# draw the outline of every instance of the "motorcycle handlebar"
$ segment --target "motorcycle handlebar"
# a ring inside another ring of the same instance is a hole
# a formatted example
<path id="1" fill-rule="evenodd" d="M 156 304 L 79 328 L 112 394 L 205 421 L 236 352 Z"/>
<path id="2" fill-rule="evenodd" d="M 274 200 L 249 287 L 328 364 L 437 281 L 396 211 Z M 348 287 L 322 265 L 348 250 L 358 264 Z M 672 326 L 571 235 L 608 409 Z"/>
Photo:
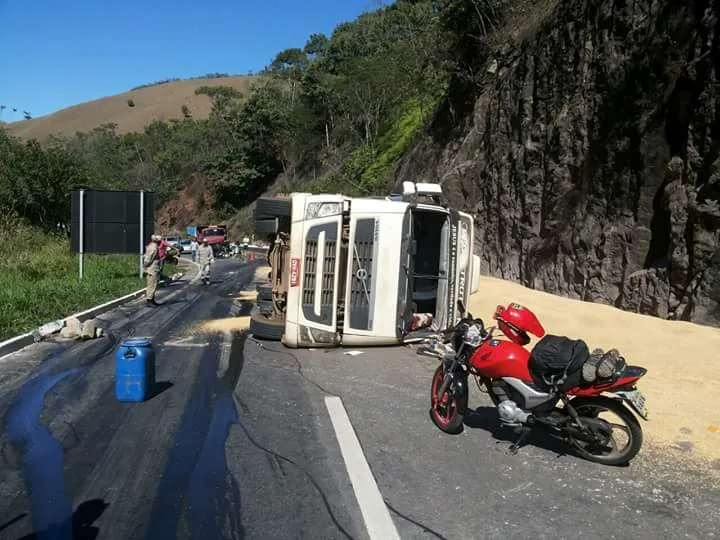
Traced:
<path id="1" fill-rule="evenodd" d="M 487 331 L 485 327 L 482 319 L 478 318 L 471 319 L 469 318 L 462 318 L 458 323 L 438 332 L 443 339 L 443 343 L 449 341 L 452 337 L 458 326 L 463 323 L 470 324 L 478 324 L 481 329 L 481 334 L 484 338 L 487 334 Z"/>

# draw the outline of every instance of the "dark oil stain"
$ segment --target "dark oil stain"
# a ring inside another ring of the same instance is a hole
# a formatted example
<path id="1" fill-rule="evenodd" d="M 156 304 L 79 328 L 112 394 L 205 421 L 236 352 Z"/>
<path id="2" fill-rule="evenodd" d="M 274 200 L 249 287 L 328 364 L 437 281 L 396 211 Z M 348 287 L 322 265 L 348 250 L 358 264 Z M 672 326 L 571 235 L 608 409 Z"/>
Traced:
<path id="1" fill-rule="evenodd" d="M 72 504 L 66 493 L 63 474 L 64 462 L 64 450 L 62 444 L 54 438 L 48 428 L 40 422 L 46 393 L 62 380 L 77 373 L 79 368 L 58 373 L 44 373 L 26 382 L 21 388 L 8 414 L 6 428 L 9 441 L 19 450 L 24 478 L 31 505 L 33 527 L 39 538 L 72 539 Z"/>

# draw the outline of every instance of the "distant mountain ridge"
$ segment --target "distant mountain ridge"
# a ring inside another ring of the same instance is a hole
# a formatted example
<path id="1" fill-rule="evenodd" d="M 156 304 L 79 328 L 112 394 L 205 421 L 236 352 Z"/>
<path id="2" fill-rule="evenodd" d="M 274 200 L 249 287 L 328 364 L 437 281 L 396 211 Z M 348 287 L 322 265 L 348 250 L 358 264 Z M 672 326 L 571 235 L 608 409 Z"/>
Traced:
<path id="1" fill-rule="evenodd" d="M 144 127 L 156 120 L 167 121 L 174 119 L 181 119 L 187 115 L 196 119 L 206 118 L 211 110 L 211 101 L 207 95 L 197 95 L 195 91 L 204 86 L 230 86 L 242 92 L 249 92 L 256 76 L 220 76 L 223 74 L 211 74 L 205 77 L 180 80 L 166 80 L 144 85 L 123 93 L 94 100 L 69 107 L 42 117 L 3 124 L 11 135 L 22 138 L 43 140 L 52 135 L 71 136 L 78 132 L 88 132 L 104 124 L 117 124 L 117 133 L 126 133 L 142 131 Z"/>

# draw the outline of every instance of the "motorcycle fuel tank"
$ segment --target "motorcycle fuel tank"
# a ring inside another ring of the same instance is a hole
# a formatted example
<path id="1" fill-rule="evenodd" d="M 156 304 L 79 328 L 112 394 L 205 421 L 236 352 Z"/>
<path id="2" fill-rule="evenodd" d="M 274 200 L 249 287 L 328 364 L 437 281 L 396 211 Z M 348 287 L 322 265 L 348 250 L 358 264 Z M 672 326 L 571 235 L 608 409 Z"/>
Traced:
<path id="1" fill-rule="evenodd" d="M 521 346 L 510 341 L 494 339 L 490 339 L 485 342 L 475 351 L 470 359 L 470 364 L 480 375 L 494 379 L 506 377 L 513 377 L 529 383 L 533 382 L 528 368 L 529 352 Z"/>
<path id="2" fill-rule="evenodd" d="M 538 337 L 543 337 L 545 334 L 545 330 L 533 312 L 528 308 L 516 303 L 511 303 L 506 306 L 498 305 L 494 317 L 499 323 L 500 330 L 511 340 L 520 345 L 526 345 L 529 341 L 529 336 L 526 334 L 532 334 Z"/>

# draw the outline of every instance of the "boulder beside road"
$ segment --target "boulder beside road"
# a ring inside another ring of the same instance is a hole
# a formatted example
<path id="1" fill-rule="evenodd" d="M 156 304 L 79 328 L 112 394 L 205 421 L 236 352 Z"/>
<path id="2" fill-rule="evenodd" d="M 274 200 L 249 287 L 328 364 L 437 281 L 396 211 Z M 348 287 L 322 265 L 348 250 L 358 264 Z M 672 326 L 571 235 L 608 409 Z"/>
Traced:
<path id="1" fill-rule="evenodd" d="M 104 333 L 102 328 L 96 326 L 94 319 L 88 319 L 82 323 L 75 317 L 71 317 L 65 320 L 65 325 L 60 332 L 61 337 L 68 339 L 92 339 L 102 337 Z"/>

